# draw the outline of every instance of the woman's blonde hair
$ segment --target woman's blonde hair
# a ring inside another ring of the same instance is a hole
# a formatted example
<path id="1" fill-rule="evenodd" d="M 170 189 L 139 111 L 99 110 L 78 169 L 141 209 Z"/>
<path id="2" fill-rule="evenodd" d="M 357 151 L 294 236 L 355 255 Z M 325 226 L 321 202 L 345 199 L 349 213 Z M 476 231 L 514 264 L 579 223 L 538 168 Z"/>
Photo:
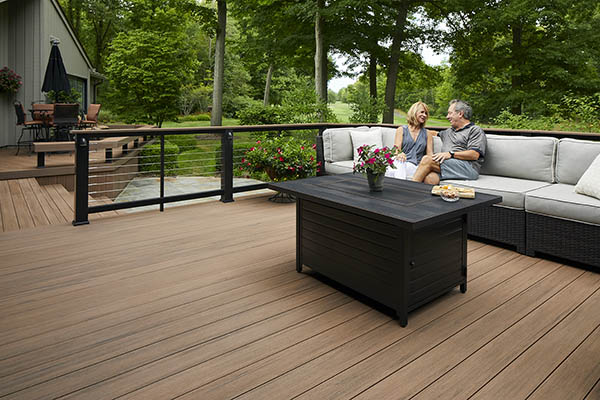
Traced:
<path id="1" fill-rule="evenodd" d="M 427 115 L 427 119 L 429 116 L 429 110 L 428 106 L 424 103 L 420 101 L 418 101 L 411 106 L 407 113 L 407 121 L 409 125 L 416 126 L 420 126 L 420 124 L 417 119 L 417 112 L 419 111 L 419 107 L 423 107 Z"/>

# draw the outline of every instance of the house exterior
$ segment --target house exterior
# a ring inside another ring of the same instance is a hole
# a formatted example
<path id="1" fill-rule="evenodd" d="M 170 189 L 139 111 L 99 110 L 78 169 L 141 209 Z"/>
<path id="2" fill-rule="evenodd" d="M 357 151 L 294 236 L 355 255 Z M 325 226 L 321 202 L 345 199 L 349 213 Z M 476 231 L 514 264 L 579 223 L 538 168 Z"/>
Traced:
<path id="1" fill-rule="evenodd" d="M 82 94 L 82 109 L 87 109 L 87 105 L 95 102 L 95 86 L 103 78 L 95 70 L 81 43 L 76 36 L 57 0 L 0 0 L 0 68 L 7 66 L 22 77 L 23 84 L 16 94 L 0 93 L 0 147 L 15 145 L 22 129 L 16 126 L 16 116 L 13 105 L 15 101 L 21 102 L 27 111 L 33 102 L 45 102 L 45 97 L 41 89 L 52 45 L 50 40 L 59 39 L 59 46 L 71 86 Z"/>

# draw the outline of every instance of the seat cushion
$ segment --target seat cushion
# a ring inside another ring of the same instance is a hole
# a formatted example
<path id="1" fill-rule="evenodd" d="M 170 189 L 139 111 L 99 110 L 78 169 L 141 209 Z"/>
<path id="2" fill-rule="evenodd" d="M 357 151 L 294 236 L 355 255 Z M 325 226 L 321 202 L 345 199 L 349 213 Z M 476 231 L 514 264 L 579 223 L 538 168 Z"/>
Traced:
<path id="1" fill-rule="evenodd" d="M 335 162 L 339 161 L 352 160 L 353 156 L 353 149 L 350 134 L 350 130 L 355 130 L 368 131 L 370 127 L 364 126 L 359 127 L 352 127 L 330 128 L 325 130 L 322 135 L 323 141 L 323 146 L 324 158 L 326 162 Z"/>
<path id="2" fill-rule="evenodd" d="M 555 181 L 554 170 L 554 163 L 558 139 L 549 137 L 532 137 L 497 135 L 488 134 L 485 160 L 479 173 L 487 175 L 493 175 L 552 183 Z"/>
<path id="3" fill-rule="evenodd" d="M 449 180 L 443 181 L 444 184 L 449 183 L 458 186 L 474 188 L 478 192 L 495 195 L 502 196 L 503 200 L 499 205 L 523 210 L 525 207 L 525 193 L 547 186 L 552 184 L 544 182 L 529 180 L 488 175 L 480 175 L 478 180 Z"/>
<path id="4" fill-rule="evenodd" d="M 566 138 L 559 141 L 557 150 L 556 173 L 557 182 L 559 183 L 575 185 L 584 173 L 589 167 L 594 159 L 600 154 L 600 141 L 589 141 Z"/>
<path id="5" fill-rule="evenodd" d="M 339 161 L 334 163 L 326 161 L 325 164 L 325 172 L 328 174 L 340 174 L 353 172 L 353 167 L 354 163 L 352 160 L 346 161 Z"/>
<path id="6" fill-rule="evenodd" d="M 562 184 L 554 184 L 527 193 L 525 201 L 526 212 L 528 212 L 580 222 L 584 222 L 594 224 L 600 224 L 600 200 L 589 196 L 579 194 L 574 191 L 574 185 Z"/>

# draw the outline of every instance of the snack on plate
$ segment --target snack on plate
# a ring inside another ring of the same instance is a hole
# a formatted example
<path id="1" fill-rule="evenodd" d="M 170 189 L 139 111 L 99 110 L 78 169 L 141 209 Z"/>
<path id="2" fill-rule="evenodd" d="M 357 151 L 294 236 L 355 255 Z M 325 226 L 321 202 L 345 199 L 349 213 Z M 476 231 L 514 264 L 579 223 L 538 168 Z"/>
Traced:
<path id="1" fill-rule="evenodd" d="M 432 195 L 442 195 L 442 192 L 455 192 L 459 198 L 475 198 L 475 189 L 471 188 L 458 187 L 451 184 L 446 184 L 444 185 L 437 185 L 432 188 Z M 449 197 L 454 198 L 452 193 Z M 449 196 L 444 196 L 447 197 Z"/>

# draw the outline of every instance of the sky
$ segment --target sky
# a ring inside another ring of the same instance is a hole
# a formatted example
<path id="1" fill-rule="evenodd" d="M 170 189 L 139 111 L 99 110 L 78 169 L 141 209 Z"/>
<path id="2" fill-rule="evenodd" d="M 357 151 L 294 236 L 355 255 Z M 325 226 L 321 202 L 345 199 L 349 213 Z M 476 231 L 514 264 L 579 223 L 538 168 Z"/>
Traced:
<path id="1" fill-rule="evenodd" d="M 426 64 L 434 66 L 436 65 L 440 65 L 443 61 L 448 59 L 448 54 L 443 54 L 439 55 L 434 53 L 432 49 L 428 47 L 424 47 L 421 53 Z M 337 93 L 341 89 L 355 82 L 356 79 L 345 77 L 340 77 L 329 80 L 328 85 L 328 89 L 333 91 Z M 334 58 L 339 68 L 343 68 L 343 64 L 344 58 L 340 56 Z"/>

